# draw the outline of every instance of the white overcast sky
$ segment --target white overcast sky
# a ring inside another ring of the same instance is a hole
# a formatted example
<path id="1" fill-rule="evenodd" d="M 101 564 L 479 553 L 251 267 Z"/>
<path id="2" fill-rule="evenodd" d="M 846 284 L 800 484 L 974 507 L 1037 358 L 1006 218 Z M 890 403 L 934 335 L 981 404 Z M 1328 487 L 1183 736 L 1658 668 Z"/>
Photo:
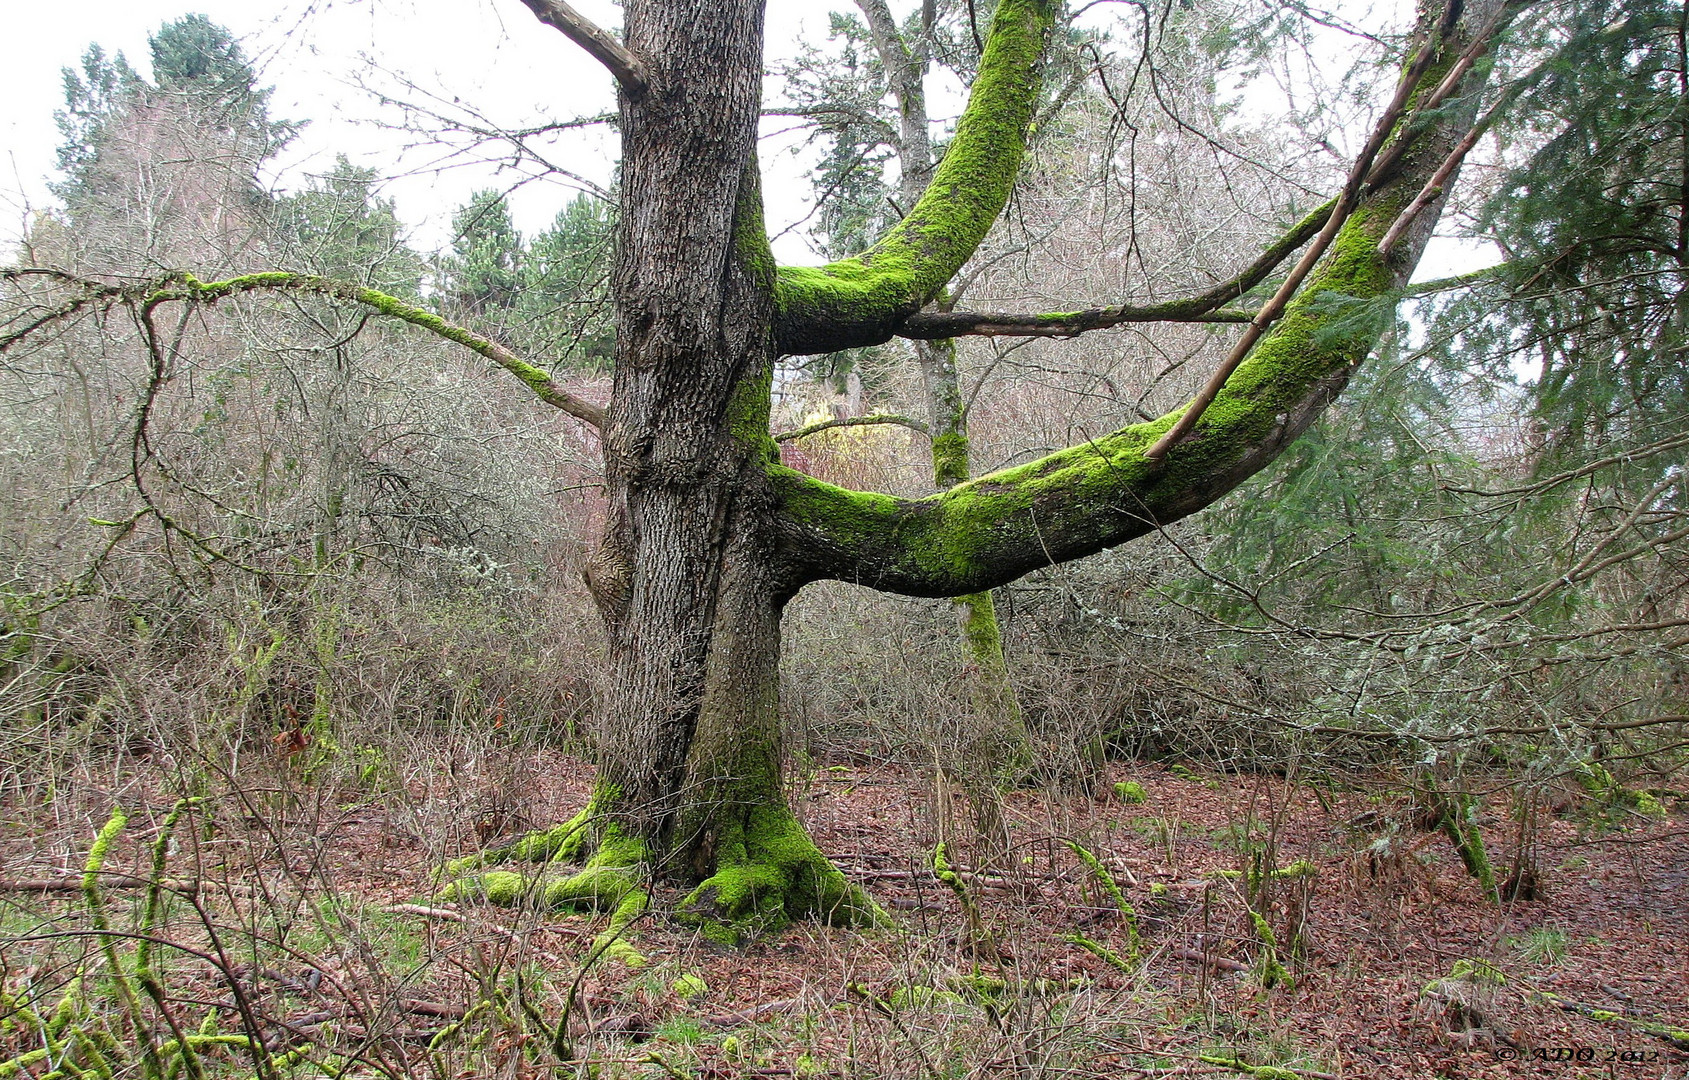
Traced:
<path id="1" fill-rule="evenodd" d="M 148 36 L 167 20 L 201 12 L 240 37 L 265 86 L 272 87 L 271 117 L 307 122 L 298 138 L 269 168 L 264 180 L 278 191 L 295 190 L 331 167 L 338 152 L 393 178 L 386 186 L 418 249 L 433 250 L 449 242 L 451 213 L 477 188 L 510 188 L 520 177 L 491 163 L 470 161 L 439 170 L 441 153 L 388 126 L 398 114 L 379 105 L 366 86 L 416 101 L 434 94 L 445 107 L 457 101 L 510 128 L 610 111 L 614 103 L 610 76 L 561 35 L 537 22 L 519 0 L 85 0 L 63 7 L 38 0 L 0 0 L 6 44 L 0 48 L 0 259 L 4 259 L 34 210 L 53 204 L 48 188 L 59 138 L 52 114 L 63 105 L 61 68 L 77 66 L 90 43 L 97 41 L 110 55 L 121 51 L 142 74 L 150 74 Z M 769 53 L 786 55 L 803 36 L 825 37 L 827 10 L 849 0 L 772 0 L 768 12 Z M 763 150 L 769 222 L 776 235 L 807 211 L 806 186 L 794 180 L 802 165 L 780 154 L 778 145 Z M 614 135 L 597 130 L 569 138 L 553 160 L 597 184 L 608 180 L 615 154 Z M 574 192 L 565 182 L 549 179 L 521 186 L 510 196 L 519 227 L 529 234 L 544 227 Z M 1439 244 L 1428 254 L 1420 276 L 1472 266 L 1473 253 L 1463 245 Z M 620 26 L 620 12 L 610 0 L 574 0 L 575 6 L 602 25 Z M 790 235 L 775 242 L 783 261 L 811 261 L 800 240 Z M 935 114 L 960 101 L 941 91 L 935 98 Z"/>
<path id="2" fill-rule="evenodd" d="M 86 0 L 64 7 L 34 0 L 0 0 L 6 42 L 0 54 L 0 248 L 10 248 L 32 209 L 49 205 L 58 134 L 52 113 L 63 106 L 61 68 L 77 68 L 88 45 L 97 41 L 110 55 L 121 51 L 144 76 L 148 72 L 148 36 L 167 20 L 201 12 L 240 37 L 265 86 L 272 86 L 271 117 L 310 121 L 293 144 L 271 167 L 264 179 L 279 190 L 294 190 L 332 165 L 336 152 L 391 176 L 399 162 L 409 173 L 386 186 L 419 247 L 430 250 L 448 240 L 450 215 L 477 187 L 507 187 L 519 178 L 489 165 L 466 164 L 437 172 L 438 152 L 410 147 L 411 138 L 381 125 L 397 115 L 378 106 L 365 84 L 396 90 L 398 74 L 428 94 L 481 109 L 488 118 L 512 127 L 610 111 L 614 101 L 610 76 L 559 33 L 538 23 L 518 0 Z M 785 50 L 802 32 L 825 35 L 827 3 L 774 3 L 769 6 L 769 48 Z M 527 184 L 511 196 L 520 228 L 541 229 L 574 192 L 559 182 Z M 586 134 L 571 140 L 557 162 L 600 184 L 609 178 L 615 146 L 608 134 Z M 607 0 L 575 0 L 576 7 L 605 26 L 620 26 L 620 12 Z M 776 229 L 804 211 L 793 192 L 784 207 L 776 190 L 769 213 Z"/>

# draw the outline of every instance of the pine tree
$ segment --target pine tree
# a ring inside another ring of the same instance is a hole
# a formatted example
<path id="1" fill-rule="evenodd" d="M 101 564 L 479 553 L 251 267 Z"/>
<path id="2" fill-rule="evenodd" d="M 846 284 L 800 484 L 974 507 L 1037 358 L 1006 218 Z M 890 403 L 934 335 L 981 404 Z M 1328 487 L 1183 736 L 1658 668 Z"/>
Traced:
<path id="1" fill-rule="evenodd" d="M 277 200 L 272 212 L 277 243 L 301 269 L 367 285 L 396 296 L 415 297 L 421 292 L 422 259 L 404 243 L 393 202 L 375 195 L 376 170 L 356 167 L 342 154 L 328 174 L 313 179 L 308 189 Z"/>
<path id="2" fill-rule="evenodd" d="M 611 205 L 584 192 L 570 201 L 557 215 L 552 225 L 536 235 L 528 246 L 522 264 L 522 291 L 518 306 L 522 313 L 528 350 L 535 355 L 551 356 L 568 366 L 607 367 L 614 350 L 614 329 L 608 310 L 608 280 L 615 220 Z"/>
<path id="3" fill-rule="evenodd" d="M 107 127 L 116 115 L 131 103 L 145 85 L 120 52 L 109 59 L 98 43 L 89 45 L 83 57 L 81 74 L 70 68 L 61 69 L 66 107 L 54 114 L 63 141 L 57 151 L 58 168 L 66 177 L 52 187 L 55 193 L 68 201 L 89 182 L 88 171 L 98 158 Z"/>
<path id="4" fill-rule="evenodd" d="M 287 142 L 293 127 L 268 118 L 267 91 L 258 88 L 256 73 L 232 34 L 195 14 L 165 24 L 150 40 L 155 82 L 147 82 L 119 55 L 109 61 L 96 45 L 85 55 L 82 75 L 65 71 L 66 108 L 57 115 L 65 141 L 58 152 L 64 179 L 53 188 L 64 203 L 77 251 L 64 253 L 64 262 L 132 273 L 176 264 L 231 268 L 258 254 L 262 215 L 269 198 L 257 180 L 257 169 Z"/>
<path id="5" fill-rule="evenodd" d="M 452 248 L 445 265 L 446 290 L 457 310 L 497 324 L 505 322 L 519 295 L 524 257 L 522 238 L 515 226 L 502 193 L 489 189 L 475 192 L 468 203 L 454 215 Z"/>
<path id="6" fill-rule="evenodd" d="M 154 81 L 153 97 L 175 98 L 189 107 L 197 120 L 238 137 L 242 154 L 254 163 L 262 162 L 278 152 L 294 134 L 293 125 L 268 119 L 268 100 L 272 91 L 257 87 L 257 74 L 238 41 L 226 29 L 195 13 L 164 24 L 156 35 L 149 37 Z"/>

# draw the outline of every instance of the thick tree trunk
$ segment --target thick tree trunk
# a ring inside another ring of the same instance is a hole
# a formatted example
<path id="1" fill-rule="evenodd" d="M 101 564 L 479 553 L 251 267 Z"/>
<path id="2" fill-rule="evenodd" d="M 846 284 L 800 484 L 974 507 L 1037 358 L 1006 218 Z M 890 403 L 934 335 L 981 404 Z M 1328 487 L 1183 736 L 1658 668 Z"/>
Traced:
<path id="1" fill-rule="evenodd" d="M 602 712 L 604 805 L 624 829 L 660 847 L 667 847 L 681 811 L 688 756 L 702 714 L 712 667 L 723 660 L 715 641 L 717 624 L 758 603 L 773 606 L 773 588 L 754 520 L 762 444 L 752 431 L 767 424 L 766 377 L 772 363 L 770 269 L 763 240 L 753 154 L 759 100 L 762 4 L 756 0 L 694 0 L 678 3 L 634 3 L 627 10 L 626 42 L 647 64 L 650 87 L 637 101 L 623 100 L 623 210 L 612 289 L 618 326 L 614 394 L 602 428 L 609 513 L 588 579 L 607 626 L 612 664 Z M 736 242 L 754 232 L 760 244 Z"/>
<path id="2" fill-rule="evenodd" d="M 754 149 L 760 100 L 761 0 L 629 4 L 626 44 L 647 63 L 648 92 L 623 104 L 623 218 L 612 287 L 618 326 L 614 395 L 602 430 L 610 513 L 587 578 L 607 627 L 612 668 L 602 701 L 600 778 L 593 808 L 597 843 L 621 862 L 642 861 L 664 878 L 699 887 L 684 909 L 729 937 L 744 925 L 815 912 L 861 917 L 873 910 L 821 856 L 787 809 L 782 788 L 777 682 L 780 614 L 796 586 L 777 555 L 773 491 L 765 468 L 776 455 L 767 425 L 773 360 L 773 267 L 763 225 Z"/>

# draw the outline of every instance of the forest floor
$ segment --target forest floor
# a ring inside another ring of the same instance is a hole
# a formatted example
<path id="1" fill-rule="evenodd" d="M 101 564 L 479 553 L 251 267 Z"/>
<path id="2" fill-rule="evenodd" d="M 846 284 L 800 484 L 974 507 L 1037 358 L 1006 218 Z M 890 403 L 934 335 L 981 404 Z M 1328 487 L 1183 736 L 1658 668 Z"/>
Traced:
<path id="1" fill-rule="evenodd" d="M 469 1076 L 1165 1077 L 1239 1075 L 1326 1077 L 1689 1077 L 1689 1032 L 1660 1033 L 1651 1024 L 1689 1028 L 1689 805 L 1667 798 L 1668 818 L 1596 816 L 1577 804 L 1518 823 L 1499 781 L 1479 820 L 1502 878 L 1522 844 L 1536 871 L 1536 898 L 1491 902 L 1407 794 L 1117 761 L 1094 796 L 1017 791 L 1005 798 L 1008 851 L 981 858 L 964 799 L 908 770 L 857 760 L 817 764 L 795 780 L 791 800 L 821 847 L 893 915 L 893 929 L 863 931 L 800 922 L 739 950 L 716 947 L 660 915 L 678 896 L 661 888 L 630 936 L 645 964 L 605 960 L 582 969 L 604 917 L 440 904 L 430 899 L 438 861 L 573 813 L 585 800 L 591 773 L 581 760 L 548 753 L 532 757 L 518 798 L 491 803 L 441 777 L 355 798 L 294 776 L 206 800 L 165 844 L 168 910 L 148 920 L 142 882 L 171 796 L 128 788 L 131 823 L 106 857 L 104 913 L 115 938 L 94 935 L 78 885 L 93 833 L 111 809 L 111 793 L 97 781 L 50 801 L 8 797 L 0 827 L 0 975 L 10 1016 L 0 1016 L 0 1069 L 40 1041 L 14 1008 L 23 1001 L 41 1016 L 70 994 L 105 995 L 106 1025 L 120 1045 L 143 1025 L 220 1032 L 258 1026 L 266 1048 L 206 1050 L 211 1075 L 291 1075 L 303 1060 L 328 1064 L 328 1075 Z M 126 966 L 141 935 L 159 939 L 170 1014 L 98 986 L 102 943 Z M 943 838 L 977 916 L 933 872 L 933 847 Z M 1118 886 L 1131 918 L 1073 845 L 1090 852 Z M 1139 784 L 1141 803 L 1116 788 Z"/>

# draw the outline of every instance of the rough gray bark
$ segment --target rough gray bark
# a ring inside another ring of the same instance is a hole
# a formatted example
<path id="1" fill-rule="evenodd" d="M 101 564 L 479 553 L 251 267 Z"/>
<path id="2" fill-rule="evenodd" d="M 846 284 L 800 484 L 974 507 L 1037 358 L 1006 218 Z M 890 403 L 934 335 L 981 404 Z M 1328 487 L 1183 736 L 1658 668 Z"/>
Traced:
<path id="1" fill-rule="evenodd" d="M 717 617 L 735 615 L 747 602 L 737 595 L 722 609 L 722 590 L 761 591 L 763 605 L 775 604 L 770 574 L 723 573 L 727 556 L 756 562 L 756 490 L 767 489 L 751 447 L 733 431 L 736 408 L 756 408 L 734 398 L 762 379 L 772 363 L 766 248 L 743 251 L 735 237 L 761 228 L 753 154 L 760 99 L 762 4 L 756 0 L 694 0 L 682 3 L 633 3 L 627 9 L 626 45 L 644 61 L 648 87 L 638 99 L 622 98 L 623 208 L 612 287 L 618 330 L 613 397 L 602 428 L 609 512 L 588 579 L 609 633 L 613 665 L 602 721 L 605 746 L 604 782 L 617 790 L 616 812 L 637 835 L 665 841 L 680 803 L 688 753 L 697 732 L 710 671 L 725 660 L 717 644 Z"/>

